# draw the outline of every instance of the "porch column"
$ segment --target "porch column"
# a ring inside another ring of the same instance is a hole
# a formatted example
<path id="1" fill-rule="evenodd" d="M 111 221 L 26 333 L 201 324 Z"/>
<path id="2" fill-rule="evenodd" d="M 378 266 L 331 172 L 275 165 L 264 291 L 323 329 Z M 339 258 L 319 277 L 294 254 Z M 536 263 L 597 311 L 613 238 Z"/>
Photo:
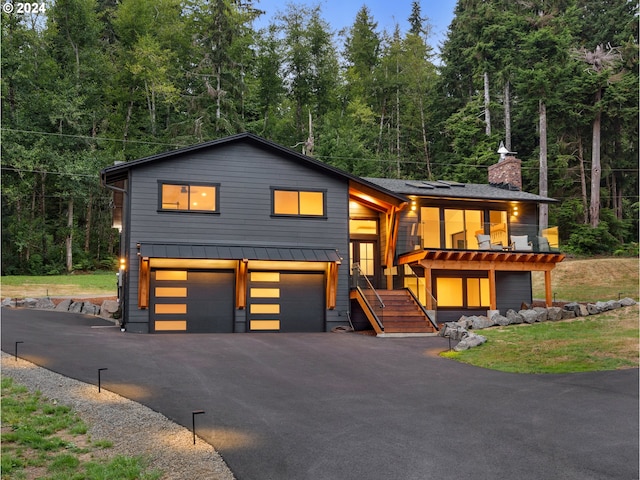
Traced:
<path id="1" fill-rule="evenodd" d="M 496 281 L 496 273 L 495 268 L 491 268 L 488 272 L 489 285 L 490 295 L 490 310 L 497 310 L 497 304 Z"/>
<path id="2" fill-rule="evenodd" d="M 552 294 L 551 279 L 551 270 L 545 270 L 544 275 L 545 273 L 545 302 L 547 307 L 551 307 L 553 304 Z"/>
<path id="3" fill-rule="evenodd" d="M 425 295 L 426 303 L 425 308 L 428 310 L 434 310 L 433 299 L 433 295 L 432 278 L 431 269 L 426 267 L 424 268 L 425 290 Z"/>

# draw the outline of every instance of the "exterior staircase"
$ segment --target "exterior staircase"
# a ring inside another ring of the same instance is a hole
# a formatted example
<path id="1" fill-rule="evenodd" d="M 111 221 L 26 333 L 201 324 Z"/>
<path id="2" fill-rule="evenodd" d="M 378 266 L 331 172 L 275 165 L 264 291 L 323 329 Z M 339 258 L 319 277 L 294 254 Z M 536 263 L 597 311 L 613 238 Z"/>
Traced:
<path id="1" fill-rule="evenodd" d="M 384 327 L 381 332 L 374 324 L 374 328 L 379 336 L 391 334 L 436 334 L 437 330 L 408 290 L 404 289 L 400 290 L 376 290 L 385 307 L 375 312 Z M 374 305 L 377 301 L 375 293 L 368 291 L 364 293 L 369 304 Z"/>

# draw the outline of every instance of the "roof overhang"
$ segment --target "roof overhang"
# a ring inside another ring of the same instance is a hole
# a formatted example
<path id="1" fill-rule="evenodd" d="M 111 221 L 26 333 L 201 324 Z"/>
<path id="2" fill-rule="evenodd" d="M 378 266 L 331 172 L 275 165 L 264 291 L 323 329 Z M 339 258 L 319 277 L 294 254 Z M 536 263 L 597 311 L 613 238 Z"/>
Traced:
<path id="1" fill-rule="evenodd" d="M 565 258 L 565 254 L 552 252 L 532 253 L 534 252 L 488 251 L 426 250 L 418 250 L 400 255 L 398 259 L 398 264 L 419 264 L 433 269 L 478 270 L 484 270 L 488 269 L 522 271 L 544 271 L 551 270 Z"/>
<path id="2" fill-rule="evenodd" d="M 335 249 L 312 247 L 286 246 L 246 246 L 226 244 L 187 244 L 165 243 L 145 243 L 140 243 L 140 255 L 144 258 L 168 258 L 191 259 L 240 260 L 294 261 L 311 262 L 331 262 L 340 263 L 342 259 Z"/>

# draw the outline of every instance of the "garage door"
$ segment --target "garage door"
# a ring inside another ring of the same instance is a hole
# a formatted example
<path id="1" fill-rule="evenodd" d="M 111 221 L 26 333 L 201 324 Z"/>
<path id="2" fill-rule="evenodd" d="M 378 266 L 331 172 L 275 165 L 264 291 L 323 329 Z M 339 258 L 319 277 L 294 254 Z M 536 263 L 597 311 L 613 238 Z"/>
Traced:
<path id="1" fill-rule="evenodd" d="M 233 333 L 233 327 L 235 284 L 235 275 L 233 271 L 170 270 L 157 269 L 151 271 L 151 295 L 150 312 L 152 328 L 154 332 L 174 332 L 179 331 L 193 333 Z"/>
<path id="2" fill-rule="evenodd" d="M 310 332 L 325 332 L 325 302 L 324 273 L 261 272 L 253 271 L 249 273 L 248 290 L 248 331 Z"/>

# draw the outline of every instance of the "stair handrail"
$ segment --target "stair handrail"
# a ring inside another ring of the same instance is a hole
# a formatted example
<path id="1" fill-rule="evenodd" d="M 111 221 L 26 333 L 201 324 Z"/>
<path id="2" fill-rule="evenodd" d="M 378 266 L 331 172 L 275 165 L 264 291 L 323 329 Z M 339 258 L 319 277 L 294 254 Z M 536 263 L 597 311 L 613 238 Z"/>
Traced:
<path id="1" fill-rule="evenodd" d="M 437 318 L 432 319 L 427 310 L 421 302 L 418 297 L 410 288 L 406 288 L 410 293 L 418 305 L 429 319 L 433 326 L 438 330 L 437 322 Z M 437 317 L 437 301 L 430 291 L 425 288 L 426 294 L 430 296 L 434 307 L 433 311 L 435 316 Z M 410 276 L 415 277 L 416 281 L 416 289 L 420 288 L 419 287 L 419 277 L 412 269 L 409 274 Z"/>
<path id="2" fill-rule="evenodd" d="M 359 279 L 363 277 L 366 282 L 367 288 L 373 292 L 380 305 L 381 308 L 385 308 L 385 305 L 381 298 L 367 277 L 362 271 L 360 267 L 359 263 L 353 263 L 353 270 L 357 270 L 358 274 L 356 280 L 356 285 L 358 285 Z"/>
<path id="3" fill-rule="evenodd" d="M 405 288 L 409 293 L 415 302 L 432 325 L 436 331 L 439 331 L 439 327 L 438 327 L 436 319 L 432 318 L 429 312 L 420 301 L 413 291 L 409 288 Z M 434 315 L 437 315 L 436 311 L 434 309 Z"/>
<path id="4" fill-rule="evenodd" d="M 382 299 L 361 269 L 359 263 L 354 263 L 352 267 L 352 274 L 355 279 L 355 285 L 360 294 L 376 321 L 381 330 L 384 330 L 383 322 L 369 302 L 360 284 L 360 279 L 364 277 L 365 283 L 365 287 L 373 293 L 379 304 L 380 312 L 382 316 L 385 305 Z"/>

